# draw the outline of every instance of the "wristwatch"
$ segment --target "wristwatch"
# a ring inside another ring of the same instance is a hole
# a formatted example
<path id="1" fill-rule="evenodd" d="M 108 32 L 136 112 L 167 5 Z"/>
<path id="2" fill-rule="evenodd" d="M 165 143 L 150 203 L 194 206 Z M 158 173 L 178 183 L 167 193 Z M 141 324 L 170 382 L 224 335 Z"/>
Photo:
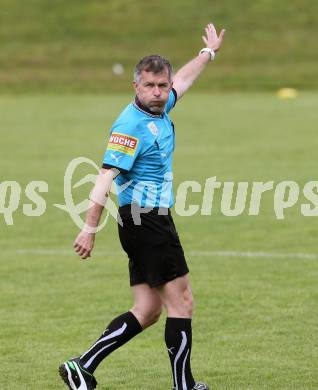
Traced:
<path id="1" fill-rule="evenodd" d="M 201 49 L 199 53 L 200 54 L 204 52 L 208 52 L 210 55 L 210 60 L 213 61 L 215 59 L 216 55 L 215 51 L 212 49 L 206 47 L 202 49 Z"/>

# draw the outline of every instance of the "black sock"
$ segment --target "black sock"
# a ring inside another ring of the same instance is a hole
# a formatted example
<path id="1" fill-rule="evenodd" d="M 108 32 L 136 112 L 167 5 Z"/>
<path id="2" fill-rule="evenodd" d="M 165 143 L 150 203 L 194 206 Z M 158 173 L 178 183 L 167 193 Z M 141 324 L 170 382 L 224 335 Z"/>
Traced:
<path id="1" fill-rule="evenodd" d="M 172 368 L 174 387 L 178 390 L 189 390 L 193 388 L 195 384 L 191 371 L 190 362 L 192 339 L 192 335 L 191 318 L 167 318 L 165 330 L 165 341 L 167 346 Z"/>
<path id="2" fill-rule="evenodd" d="M 132 312 L 129 311 L 121 315 L 116 318 L 109 324 L 107 328 L 101 336 L 88 351 L 81 355 L 79 363 L 84 369 L 93 374 L 93 373 L 104 358 L 112 352 L 127 342 L 136 335 L 142 331 L 142 327 Z"/>

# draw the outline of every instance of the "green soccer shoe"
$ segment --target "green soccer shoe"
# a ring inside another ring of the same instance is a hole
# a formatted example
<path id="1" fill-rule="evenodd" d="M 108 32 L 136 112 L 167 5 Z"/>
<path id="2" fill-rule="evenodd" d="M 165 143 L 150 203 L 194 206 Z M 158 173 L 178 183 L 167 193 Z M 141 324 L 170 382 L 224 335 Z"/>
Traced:
<path id="1" fill-rule="evenodd" d="M 59 370 L 59 374 L 70 390 L 92 390 L 96 388 L 97 384 L 95 377 L 84 369 L 79 365 L 79 358 L 73 358 L 69 360 L 60 365 Z"/>

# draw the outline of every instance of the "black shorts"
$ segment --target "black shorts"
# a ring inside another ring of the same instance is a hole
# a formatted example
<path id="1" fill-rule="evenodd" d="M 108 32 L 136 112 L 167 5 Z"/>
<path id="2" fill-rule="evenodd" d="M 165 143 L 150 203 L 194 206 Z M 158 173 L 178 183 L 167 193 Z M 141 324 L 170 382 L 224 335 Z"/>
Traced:
<path id="1" fill-rule="evenodd" d="M 130 205 L 119 207 L 119 215 L 122 221 L 123 226 L 118 224 L 119 237 L 123 248 L 129 258 L 130 286 L 146 283 L 151 287 L 159 286 L 178 277 L 183 276 L 189 272 L 182 247 L 171 214 L 170 209 L 165 209 L 166 215 L 160 215 L 157 210 L 164 210 L 156 208 L 145 213 L 141 213 L 139 222 L 133 218 Z"/>

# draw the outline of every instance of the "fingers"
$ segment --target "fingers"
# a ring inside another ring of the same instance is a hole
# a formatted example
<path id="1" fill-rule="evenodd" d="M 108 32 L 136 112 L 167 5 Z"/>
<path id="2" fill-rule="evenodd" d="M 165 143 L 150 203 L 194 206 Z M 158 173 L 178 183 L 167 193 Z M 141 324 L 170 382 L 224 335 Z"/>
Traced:
<path id="1" fill-rule="evenodd" d="M 207 42 L 210 42 L 212 39 L 210 28 L 207 26 L 205 29 L 207 40 Z"/>
<path id="2" fill-rule="evenodd" d="M 219 35 L 218 41 L 218 45 L 216 49 L 217 50 L 219 50 L 220 46 L 221 47 L 223 40 L 226 30 L 224 29 L 222 29 Z"/>
<path id="3" fill-rule="evenodd" d="M 219 39 L 222 41 L 224 37 L 226 30 L 224 29 L 222 29 L 219 36 Z"/>
<path id="4" fill-rule="evenodd" d="M 217 32 L 213 23 L 210 23 L 206 25 L 205 30 L 205 36 L 202 36 L 202 39 L 206 46 L 216 51 L 219 49 L 222 43 L 226 29 L 222 29 L 218 37 Z"/>
<path id="5" fill-rule="evenodd" d="M 202 36 L 202 39 L 206 46 L 208 45 L 208 42 L 205 36 Z"/>
<path id="6" fill-rule="evenodd" d="M 217 36 L 216 30 L 213 24 L 211 22 L 209 25 L 208 23 L 209 30 L 212 35 L 213 36 Z"/>
<path id="7" fill-rule="evenodd" d="M 92 245 L 90 243 L 86 242 L 82 242 L 80 241 L 82 240 L 78 239 L 74 242 L 73 247 L 74 249 L 77 254 L 83 259 L 90 257 L 92 249 Z"/>
<path id="8" fill-rule="evenodd" d="M 206 36 L 208 39 L 208 40 L 211 39 L 218 38 L 217 32 L 213 23 L 209 23 L 205 28 Z M 225 33 L 225 29 L 222 29 L 220 33 L 219 38 L 223 39 L 223 37 Z"/>
<path id="9" fill-rule="evenodd" d="M 83 259 L 90 257 L 91 251 L 89 248 L 82 246 L 78 244 L 74 244 L 74 249 L 77 254 Z"/>
<path id="10" fill-rule="evenodd" d="M 211 23 L 209 23 L 206 27 L 205 29 L 207 37 L 209 41 L 214 39 L 218 37 L 217 36 L 216 30 L 213 24 Z"/>

